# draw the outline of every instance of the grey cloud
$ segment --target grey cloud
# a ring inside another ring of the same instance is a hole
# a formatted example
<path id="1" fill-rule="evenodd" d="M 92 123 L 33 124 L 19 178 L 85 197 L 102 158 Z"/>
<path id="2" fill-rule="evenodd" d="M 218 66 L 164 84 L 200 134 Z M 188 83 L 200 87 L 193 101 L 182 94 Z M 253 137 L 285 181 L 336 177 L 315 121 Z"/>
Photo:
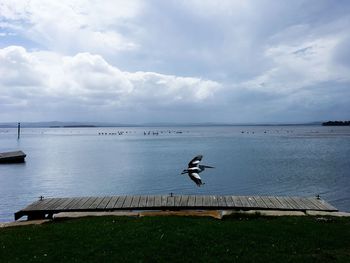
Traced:
<path id="1" fill-rule="evenodd" d="M 326 116 L 336 116 L 349 117 L 349 108 L 343 99 L 349 97 L 347 88 L 350 84 L 350 56 L 349 50 L 350 4 L 346 1 L 314 0 L 276 1 L 271 0 L 255 1 L 240 1 L 224 0 L 219 2 L 194 0 L 182 1 L 168 1 L 153 0 L 145 2 L 132 1 L 130 5 L 121 5 L 118 14 L 112 13 L 116 2 L 110 1 L 96 5 L 89 2 L 81 7 L 77 1 L 49 1 L 39 4 L 48 14 L 32 7 L 29 18 L 21 2 L 6 1 L 11 8 L 2 12 L 0 27 L 17 34 L 15 38 L 26 48 L 24 62 L 18 66 L 12 66 L 8 56 L 0 60 L 2 72 L 6 72 L 6 78 L 1 79 L 0 109 L 6 108 L 6 118 L 11 118 L 11 100 L 17 105 L 39 105 L 31 116 L 49 116 L 62 118 L 70 111 L 70 118 L 116 118 L 138 122 L 145 118 L 165 121 L 169 118 L 179 121 L 190 119 L 190 114 L 198 116 L 198 120 L 225 121 L 231 122 L 321 119 Z M 70 9 L 66 17 L 60 17 L 60 12 L 52 9 L 52 4 L 64 9 L 68 6 L 76 4 L 76 9 Z M 13 42 L 14 36 L 2 36 L 3 43 Z M 62 24 L 56 23 L 59 16 Z"/>
<path id="2" fill-rule="evenodd" d="M 334 57 L 335 63 L 339 63 L 345 67 L 350 68 L 350 37 L 349 35 L 343 38 L 338 44 L 336 48 L 334 53 Z"/>
<path id="3" fill-rule="evenodd" d="M 105 116 L 113 116 L 115 111 L 136 109 L 141 112 L 148 109 L 153 110 L 169 110 L 177 104 L 189 109 L 195 105 L 210 105 L 211 98 L 222 86 L 217 82 L 195 78 L 167 75 L 151 72 L 124 72 L 109 64 L 100 56 L 87 53 L 81 53 L 72 57 L 68 56 L 60 57 L 49 52 L 42 53 L 28 52 L 23 48 L 14 46 L 0 50 L 0 72 L 9 72 L 8 61 L 15 64 L 22 64 L 9 70 L 15 74 L 7 74 L 7 78 L 0 79 L 1 97 L 6 98 L 6 108 L 10 104 L 21 105 L 31 111 L 36 110 L 40 112 L 57 111 L 56 116 L 69 115 L 69 108 L 73 112 L 89 112 L 92 119 L 96 114 L 90 113 L 97 109 L 105 111 Z M 15 80 L 20 77 L 24 83 L 28 83 L 31 71 L 35 70 L 35 76 L 37 81 L 30 86 L 25 87 Z M 0 109 L 5 106 L 0 103 Z M 39 106 L 33 108 L 33 105 Z"/>

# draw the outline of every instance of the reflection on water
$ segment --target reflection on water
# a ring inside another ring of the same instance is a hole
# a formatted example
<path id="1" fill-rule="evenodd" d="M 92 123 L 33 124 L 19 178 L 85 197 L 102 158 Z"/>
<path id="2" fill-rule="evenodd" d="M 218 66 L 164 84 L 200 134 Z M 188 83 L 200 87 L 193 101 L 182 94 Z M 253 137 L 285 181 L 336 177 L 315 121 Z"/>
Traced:
<path id="1" fill-rule="evenodd" d="M 176 194 L 290 195 L 295 196 L 314 196 L 319 193 L 323 198 L 342 210 L 350 211 L 350 194 L 348 190 L 350 186 L 350 127 L 293 126 L 239 126 L 234 127 L 212 127 L 90 128 L 67 128 L 23 129 L 21 139 L 17 142 L 15 129 L 0 129 L 0 151 L 23 150 L 27 155 L 26 164 L 0 165 L 0 221 L 8 221 L 13 219 L 13 213 L 42 195 L 48 197 L 98 196 L 128 194 L 166 194 L 172 192 Z M 201 174 L 205 185 L 199 189 L 186 175 L 179 175 L 191 158 L 198 154 L 203 154 L 205 163 L 213 165 L 216 169 L 209 169 Z"/>

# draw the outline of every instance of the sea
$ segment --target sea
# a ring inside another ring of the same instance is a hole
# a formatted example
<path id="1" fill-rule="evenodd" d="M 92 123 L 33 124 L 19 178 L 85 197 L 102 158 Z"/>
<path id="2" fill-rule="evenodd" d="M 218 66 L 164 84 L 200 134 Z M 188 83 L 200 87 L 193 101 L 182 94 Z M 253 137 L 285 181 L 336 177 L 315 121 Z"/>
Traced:
<path id="1" fill-rule="evenodd" d="M 27 154 L 24 164 L 0 164 L 0 222 L 14 221 L 14 213 L 41 197 L 68 197 L 148 194 L 166 194 L 257 195 L 298 196 L 308 197 L 317 195 L 342 211 L 350 211 L 350 127 L 336 127 L 290 125 L 286 126 L 225 126 L 165 127 L 51 128 L 22 128 L 20 139 L 17 139 L 17 129 L 0 128 L 0 152 L 21 150 Z M 185 175 L 180 174 L 193 157 L 200 154 L 203 155 L 202 163 L 216 167 L 200 173 L 204 185 L 200 188 Z"/>

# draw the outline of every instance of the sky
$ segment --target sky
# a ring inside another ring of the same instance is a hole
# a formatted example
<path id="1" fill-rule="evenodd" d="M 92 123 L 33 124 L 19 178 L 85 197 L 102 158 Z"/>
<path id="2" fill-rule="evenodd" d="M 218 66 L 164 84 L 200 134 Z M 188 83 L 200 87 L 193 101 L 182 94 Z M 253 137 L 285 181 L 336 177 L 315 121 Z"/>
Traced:
<path id="1" fill-rule="evenodd" d="M 223 0 L 219 1 L 199 0 L 103 0 L 0 0 L 0 122 L 74 121 L 126 123 L 189 123 L 214 122 L 237 123 L 295 123 L 331 120 L 350 120 L 350 1 L 342 0 Z"/>

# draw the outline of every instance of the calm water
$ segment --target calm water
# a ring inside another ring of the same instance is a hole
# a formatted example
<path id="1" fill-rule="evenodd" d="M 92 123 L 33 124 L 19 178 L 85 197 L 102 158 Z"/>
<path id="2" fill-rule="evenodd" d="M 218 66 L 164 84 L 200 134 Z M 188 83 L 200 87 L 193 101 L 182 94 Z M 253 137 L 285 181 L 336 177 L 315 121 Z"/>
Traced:
<path id="1" fill-rule="evenodd" d="M 13 221 L 13 213 L 42 196 L 51 197 L 95 196 L 134 194 L 207 194 L 313 196 L 317 194 L 341 210 L 350 211 L 350 127 L 289 126 L 268 127 L 232 127 L 106 128 L 72 128 L 22 129 L 22 138 L 17 142 L 16 129 L 0 129 L 0 152 L 22 149 L 27 155 L 25 164 L 0 165 L 0 221 Z M 187 176 L 179 175 L 190 159 L 197 154 L 204 154 L 203 163 L 217 167 L 201 174 L 203 180 L 206 184 L 199 189 Z M 144 135 L 144 131 L 151 131 L 150 135 Z M 123 135 L 117 135 L 118 131 L 124 131 Z M 157 131 L 160 135 L 151 135 Z M 102 132 L 108 135 L 98 135 Z"/>

